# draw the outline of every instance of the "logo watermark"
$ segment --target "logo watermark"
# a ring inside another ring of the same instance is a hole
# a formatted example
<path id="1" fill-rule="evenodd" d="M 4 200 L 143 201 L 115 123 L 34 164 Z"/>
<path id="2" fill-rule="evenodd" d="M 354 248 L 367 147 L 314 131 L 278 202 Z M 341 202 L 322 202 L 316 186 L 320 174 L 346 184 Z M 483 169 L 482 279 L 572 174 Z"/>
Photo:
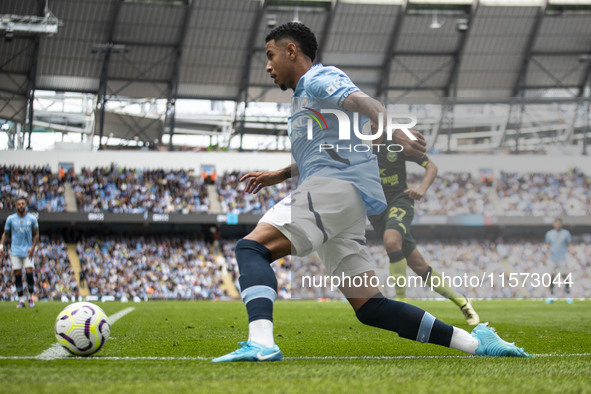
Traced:
<path id="1" fill-rule="evenodd" d="M 306 110 L 303 114 L 308 117 L 307 122 L 306 135 L 308 140 L 313 140 L 315 127 L 321 132 L 325 132 L 329 130 L 329 124 L 334 125 L 336 119 L 336 125 L 338 129 L 338 142 L 355 140 L 364 141 L 364 143 L 352 144 L 348 145 L 340 143 L 330 143 L 326 142 L 318 145 L 319 151 L 333 150 L 336 152 L 342 151 L 353 152 L 369 152 L 375 149 L 379 152 L 383 150 L 396 153 L 403 151 L 403 145 L 392 143 L 384 143 L 376 144 L 367 142 L 376 141 L 384 136 L 387 141 L 392 141 L 394 133 L 398 130 L 402 131 L 410 140 L 417 140 L 410 130 L 417 124 L 417 118 L 413 115 L 401 115 L 388 112 L 384 113 L 380 113 L 377 128 L 372 134 L 365 133 L 360 128 L 360 114 L 352 111 L 353 117 L 352 123 L 349 112 L 336 109 L 325 109 L 315 110 L 309 107 L 301 107 Z M 328 121 L 324 115 L 331 115 L 337 118 Z M 402 119 L 407 121 L 399 121 Z"/>

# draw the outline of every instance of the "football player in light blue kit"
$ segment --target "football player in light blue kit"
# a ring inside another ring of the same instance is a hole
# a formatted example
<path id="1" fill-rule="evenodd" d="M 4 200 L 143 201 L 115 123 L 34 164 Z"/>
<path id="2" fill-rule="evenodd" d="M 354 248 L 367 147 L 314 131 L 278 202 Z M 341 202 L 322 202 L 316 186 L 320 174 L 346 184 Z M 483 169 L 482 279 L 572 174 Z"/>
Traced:
<path id="1" fill-rule="evenodd" d="M 550 259 L 554 266 L 553 276 L 550 285 L 550 292 L 552 297 L 546 300 L 547 303 L 551 303 L 555 301 L 554 296 L 554 282 L 557 277 L 560 281 L 560 275 L 567 275 L 567 268 L 565 264 L 566 256 L 568 250 L 568 246 L 572 241 L 571 233 L 567 230 L 562 228 L 563 224 L 561 218 L 555 218 L 553 225 L 553 229 L 548 231 L 545 236 L 545 242 L 549 244 L 550 248 Z M 565 284 L 565 291 L 567 295 L 570 293 L 570 286 Z M 568 304 L 572 303 L 572 298 L 566 298 Z"/>
<path id="2" fill-rule="evenodd" d="M 295 163 L 281 170 L 248 173 L 240 180 L 247 181 L 245 192 L 257 193 L 262 187 L 276 184 L 299 174 L 300 178 L 297 189 L 266 213 L 252 232 L 236 244 L 235 254 L 239 265 L 241 294 L 249 319 L 249 337 L 237 350 L 212 360 L 216 362 L 249 361 L 279 361 L 283 359 L 282 352 L 274 342 L 273 329 L 273 303 L 276 298 L 277 282 L 270 263 L 289 254 L 301 256 L 317 251 L 330 276 L 354 278 L 350 284 L 342 283 L 339 288 L 351 305 L 358 319 L 364 324 L 396 332 L 403 338 L 455 348 L 471 354 L 498 356 L 528 356 L 523 350 L 504 341 L 486 325 L 478 325 L 472 334 L 442 322 L 420 308 L 385 298 L 369 278 L 375 278 L 375 267 L 365 242 L 366 214 L 378 214 L 387 207 L 380 181 L 377 161 L 368 148 L 365 152 L 356 133 L 340 134 L 339 122 L 352 124 L 355 112 L 368 116 L 376 133 L 384 108 L 380 103 L 361 92 L 340 69 L 313 63 L 317 48 L 315 35 L 304 24 L 292 22 L 275 28 L 266 38 L 267 72 L 282 90 L 293 89 L 292 115 L 289 120 L 288 129 Z M 425 153 L 425 141 L 418 132 L 412 141 L 401 129 L 393 133 L 393 140 L 404 147 L 405 154 L 421 156 Z"/>
<path id="3" fill-rule="evenodd" d="M 19 298 L 19 302 L 17 308 L 25 308 L 25 299 L 23 285 L 23 274 L 22 269 L 25 268 L 29 300 L 28 301 L 29 307 L 34 307 L 34 266 L 33 257 L 39 242 L 39 228 L 37 219 L 26 210 L 26 202 L 25 198 L 21 197 L 16 200 L 16 206 L 17 212 L 11 215 L 7 218 L 2 236 L 0 240 L 0 252 L 3 252 L 4 246 L 10 235 L 11 241 L 10 256 L 15 279 L 15 285 Z"/>

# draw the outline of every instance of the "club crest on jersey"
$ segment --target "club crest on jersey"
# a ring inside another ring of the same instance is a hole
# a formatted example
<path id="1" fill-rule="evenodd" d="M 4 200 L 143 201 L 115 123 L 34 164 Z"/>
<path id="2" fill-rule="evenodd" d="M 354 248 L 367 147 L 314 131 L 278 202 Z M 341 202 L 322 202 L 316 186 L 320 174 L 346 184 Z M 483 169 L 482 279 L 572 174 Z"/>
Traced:
<path id="1" fill-rule="evenodd" d="M 388 152 L 387 156 L 387 160 L 391 162 L 395 162 L 396 161 L 398 156 L 397 152 Z"/>

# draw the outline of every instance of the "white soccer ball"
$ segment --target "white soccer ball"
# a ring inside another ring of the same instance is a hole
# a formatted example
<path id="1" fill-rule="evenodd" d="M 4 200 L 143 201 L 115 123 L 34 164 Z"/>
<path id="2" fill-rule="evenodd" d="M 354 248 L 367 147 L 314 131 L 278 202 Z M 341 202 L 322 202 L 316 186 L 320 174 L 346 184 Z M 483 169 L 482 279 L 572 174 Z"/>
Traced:
<path id="1" fill-rule="evenodd" d="M 100 307 L 88 302 L 78 302 L 68 306 L 61 311 L 56 320 L 55 327 L 56 340 L 67 350 L 71 353 L 78 356 L 89 356 L 99 351 L 110 336 L 110 323 L 108 317 Z"/>

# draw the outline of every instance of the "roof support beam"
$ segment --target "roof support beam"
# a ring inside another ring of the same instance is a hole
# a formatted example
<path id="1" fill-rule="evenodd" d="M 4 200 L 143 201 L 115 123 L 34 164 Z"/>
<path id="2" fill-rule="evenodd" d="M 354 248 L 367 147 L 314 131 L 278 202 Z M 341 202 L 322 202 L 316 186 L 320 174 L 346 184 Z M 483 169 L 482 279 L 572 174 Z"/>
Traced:
<path id="1" fill-rule="evenodd" d="M 562 76 L 562 79 L 555 75 L 543 65 L 536 59 L 532 57 L 531 62 L 535 63 L 538 68 L 543 72 L 551 79 L 556 83 L 548 88 L 559 88 L 563 89 L 570 90 L 573 96 L 575 96 L 577 92 L 572 91 L 568 86 L 564 84 L 562 80 L 566 78 L 576 71 L 580 69 L 581 65 L 577 65 L 569 70 L 566 74 Z"/>
<path id="2" fill-rule="evenodd" d="M 260 25 L 266 10 L 268 0 L 261 0 L 260 4 L 255 14 L 248 37 L 245 60 L 243 66 L 243 72 L 237 97 L 234 101 L 238 102 L 242 101 L 244 104 L 244 110 L 239 124 L 240 142 L 240 146 L 239 150 L 242 150 L 242 144 L 244 129 L 246 108 L 248 100 L 248 91 L 250 83 L 250 75 L 253 56 L 255 52 L 255 42 Z"/>
<path id="3" fill-rule="evenodd" d="M 457 52 L 454 55 L 454 64 L 447 83 L 445 91 L 445 96 L 451 97 L 449 96 L 457 97 L 457 87 L 459 76 L 459 72 L 469 35 L 471 30 L 472 22 L 475 18 L 478 7 L 478 0 L 473 0 L 472 7 L 471 5 L 470 13 L 467 18 L 467 30 L 462 30 L 458 29 L 460 36 L 461 34 Z"/>
<path id="4" fill-rule="evenodd" d="M 337 7 L 340 0 L 332 0 L 330 9 L 327 12 L 324 24 L 322 35 L 319 43 L 318 44 L 318 50 L 316 58 L 316 63 L 322 63 L 325 50 L 327 45 L 330 32 L 336 12 Z"/>
<path id="5" fill-rule="evenodd" d="M 579 83 L 577 97 L 583 97 L 585 92 L 585 88 L 588 86 L 591 88 L 591 76 L 591 61 L 587 63 L 586 68 L 581 79 L 581 82 Z"/>
<path id="6" fill-rule="evenodd" d="M 34 47 L 30 70 L 29 69 L 28 84 L 26 93 L 27 103 L 27 120 L 28 142 L 27 149 L 31 149 L 31 140 L 33 129 L 34 107 L 34 102 L 36 86 L 37 69 L 39 52 L 40 43 L 40 39 L 37 35 L 34 39 Z"/>
<path id="7" fill-rule="evenodd" d="M 548 4 L 548 0 L 544 0 L 543 4 L 539 7 L 527 41 L 519 72 L 516 79 L 513 87 L 511 96 L 516 97 L 519 93 L 524 91 L 526 80 L 526 76 L 530 61 L 534 55 L 533 50 L 542 22 Z"/>
<path id="8" fill-rule="evenodd" d="M 169 145 L 168 150 L 173 152 L 173 138 L 175 126 L 176 108 L 176 101 L 178 97 L 178 89 L 180 77 L 180 72 L 183 48 L 186 38 L 189 24 L 192 14 L 193 8 L 192 0 L 188 0 L 185 6 L 185 10 L 179 40 L 176 46 L 175 64 L 169 87 L 169 93 L 167 103 L 167 110 L 166 115 L 169 127 Z"/>
<path id="9" fill-rule="evenodd" d="M 102 140 L 104 132 L 105 106 L 107 101 L 106 97 L 108 78 L 108 74 L 111 51 L 107 50 L 104 55 L 101 76 L 99 85 L 99 89 L 97 93 L 97 108 L 99 111 L 99 143 L 98 150 L 102 150 Z M 107 43 L 112 45 L 113 39 L 118 17 L 123 0 L 116 0 L 112 7 L 109 27 L 107 31 L 108 36 Z"/>
<path id="10" fill-rule="evenodd" d="M 402 62 L 398 60 L 398 62 L 403 68 L 417 79 L 417 83 L 415 86 L 405 89 L 405 92 L 393 99 L 393 101 L 388 101 L 391 103 L 395 103 L 413 91 L 422 88 L 425 83 L 440 72 L 451 64 L 453 60 L 449 61 L 445 62 L 437 68 L 432 71 L 425 77 L 421 78 Z M 430 90 L 436 93 L 438 93 L 436 88 L 427 87 L 427 88 L 423 90 Z M 390 90 L 389 87 L 386 91 Z"/>
<path id="11" fill-rule="evenodd" d="M 380 97 L 387 92 L 389 84 L 389 79 L 391 67 L 396 51 L 397 43 L 400 36 L 408 2 L 409 1 L 405 0 L 400 6 L 390 35 L 388 41 L 388 43 L 384 51 L 386 53 L 378 82 L 378 86 L 376 90 L 376 97 Z"/>
<path id="12" fill-rule="evenodd" d="M 27 149 L 31 149 L 31 140 L 33 129 L 34 107 L 34 101 L 36 86 L 37 70 L 40 42 L 40 37 L 36 35 L 32 38 L 33 42 L 33 52 L 31 62 L 28 74 L 28 84 L 26 92 L 27 105 L 26 123 L 26 127 L 28 134 L 28 138 Z M 44 16 L 48 11 L 47 0 L 38 0 L 39 10 L 38 12 L 39 16 Z"/>

